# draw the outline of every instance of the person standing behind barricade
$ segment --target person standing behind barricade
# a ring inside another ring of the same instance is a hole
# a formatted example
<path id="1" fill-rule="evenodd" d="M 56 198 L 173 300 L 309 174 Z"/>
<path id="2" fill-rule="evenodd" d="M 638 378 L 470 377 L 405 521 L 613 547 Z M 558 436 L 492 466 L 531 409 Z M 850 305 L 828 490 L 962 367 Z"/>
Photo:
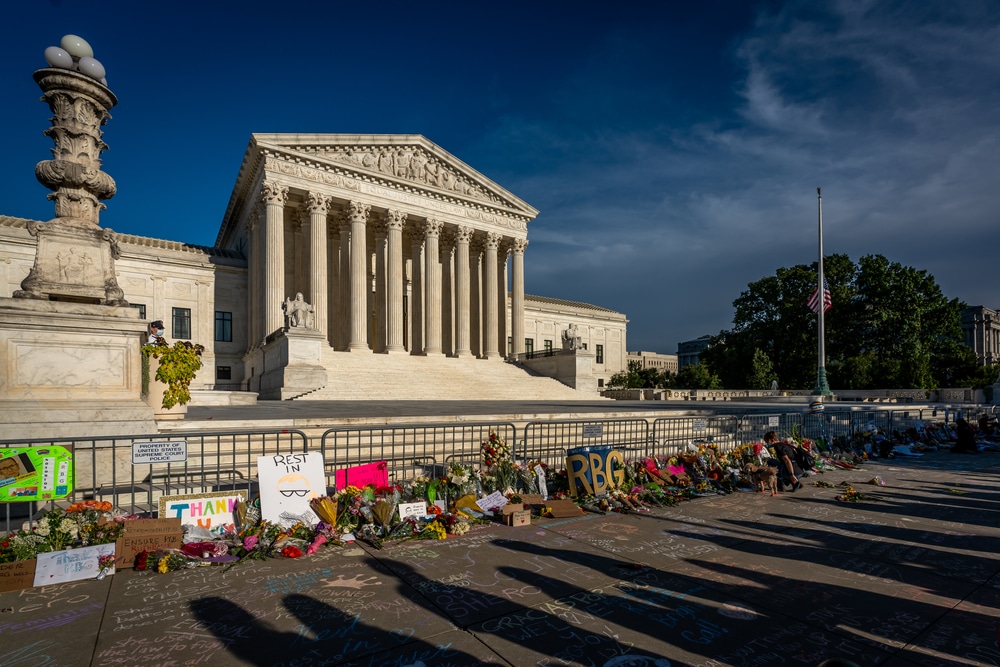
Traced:
<path id="1" fill-rule="evenodd" d="M 150 323 L 148 329 L 148 343 L 156 343 L 163 337 L 164 331 L 163 321 L 157 320 Z"/>
<path id="2" fill-rule="evenodd" d="M 975 434 L 970 424 L 963 418 L 956 419 L 956 443 L 952 448 L 952 453 L 980 453 L 977 446 Z"/>
<path id="3" fill-rule="evenodd" d="M 795 491 L 802 487 L 799 477 L 804 474 L 796 459 L 795 447 L 788 442 L 780 441 L 775 431 L 768 431 L 764 436 L 764 443 L 773 451 L 777 461 L 779 489 L 784 491 L 786 485 L 790 487 L 790 491 Z"/>

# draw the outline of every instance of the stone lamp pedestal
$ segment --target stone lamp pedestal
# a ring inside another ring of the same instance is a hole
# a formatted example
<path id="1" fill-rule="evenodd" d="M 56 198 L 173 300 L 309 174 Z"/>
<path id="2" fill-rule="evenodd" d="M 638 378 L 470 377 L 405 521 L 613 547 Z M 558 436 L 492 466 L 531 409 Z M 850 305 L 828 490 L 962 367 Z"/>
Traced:
<path id="1" fill-rule="evenodd" d="M 53 114 L 51 127 L 44 132 L 54 140 L 53 158 L 36 165 L 36 178 L 52 191 L 56 217 L 46 223 L 31 223 L 27 229 L 37 240 L 34 265 L 13 298 L 0 298 L 0 439 L 156 433 L 152 411 L 141 399 L 140 347 L 147 328 L 124 298 L 115 275 L 115 261 L 119 253 L 114 231 L 99 226 L 99 213 L 117 189 L 112 178 L 101 171 L 100 154 L 105 147 L 101 129 L 117 99 L 102 83 L 72 70 L 47 68 L 33 74 Z"/>

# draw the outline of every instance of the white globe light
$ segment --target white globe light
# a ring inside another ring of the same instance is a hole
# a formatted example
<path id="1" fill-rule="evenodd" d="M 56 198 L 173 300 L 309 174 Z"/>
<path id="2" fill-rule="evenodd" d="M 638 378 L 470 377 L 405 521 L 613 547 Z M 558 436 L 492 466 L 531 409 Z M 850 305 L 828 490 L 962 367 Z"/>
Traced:
<path id="1" fill-rule="evenodd" d="M 73 69 L 73 60 L 71 54 L 60 48 L 55 46 L 51 46 L 45 49 L 44 56 L 49 66 L 58 68 Z"/>
<path id="2" fill-rule="evenodd" d="M 104 66 L 97 60 L 91 57 L 81 57 L 77 63 L 78 69 L 81 73 L 97 80 L 100 80 L 105 77 L 106 72 Z"/>
<path id="3" fill-rule="evenodd" d="M 93 57 L 94 53 L 92 48 L 88 42 L 79 36 L 69 34 L 62 37 L 60 45 L 65 51 L 75 58 Z"/>

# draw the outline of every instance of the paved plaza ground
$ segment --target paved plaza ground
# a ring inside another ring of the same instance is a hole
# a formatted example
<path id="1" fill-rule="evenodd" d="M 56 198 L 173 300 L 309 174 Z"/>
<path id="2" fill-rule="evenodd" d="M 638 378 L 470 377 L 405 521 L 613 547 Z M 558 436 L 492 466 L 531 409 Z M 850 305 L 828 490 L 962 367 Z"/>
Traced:
<path id="1" fill-rule="evenodd" d="M 645 514 L 588 514 L 572 519 L 539 519 L 529 527 L 482 526 L 459 538 L 390 544 L 381 552 L 361 544 L 326 549 L 311 557 L 245 563 L 228 570 L 215 566 L 164 574 L 123 570 L 108 578 L 0 594 L 0 665 L 134 666 L 243 665 L 299 667 L 326 665 L 572 665 L 617 666 L 816 665 L 828 658 L 848 659 L 859 665 L 1000 665 L 997 642 L 1000 604 L 1000 454 L 956 455 L 941 451 L 918 458 L 895 459 L 808 478 L 806 488 L 774 497 L 752 491 L 698 498 Z M 842 489 L 814 487 L 816 479 L 836 485 L 846 481 L 871 499 L 849 504 L 834 499 Z M 877 475 L 887 483 L 883 488 L 866 483 Z"/>

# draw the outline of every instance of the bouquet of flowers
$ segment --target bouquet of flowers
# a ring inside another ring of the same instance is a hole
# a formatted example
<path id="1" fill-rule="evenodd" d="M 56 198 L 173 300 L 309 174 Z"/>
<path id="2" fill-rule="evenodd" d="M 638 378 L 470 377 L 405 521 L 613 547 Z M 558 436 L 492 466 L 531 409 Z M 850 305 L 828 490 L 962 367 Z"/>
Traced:
<path id="1" fill-rule="evenodd" d="M 484 481 L 487 487 L 487 491 L 500 491 L 504 493 L 514 490 L 519 476 L 513 460 L 510 446 L 495 432 L 491 431 L 487 440 L 481 443 L 481 452 L 485 475 Z"/>

